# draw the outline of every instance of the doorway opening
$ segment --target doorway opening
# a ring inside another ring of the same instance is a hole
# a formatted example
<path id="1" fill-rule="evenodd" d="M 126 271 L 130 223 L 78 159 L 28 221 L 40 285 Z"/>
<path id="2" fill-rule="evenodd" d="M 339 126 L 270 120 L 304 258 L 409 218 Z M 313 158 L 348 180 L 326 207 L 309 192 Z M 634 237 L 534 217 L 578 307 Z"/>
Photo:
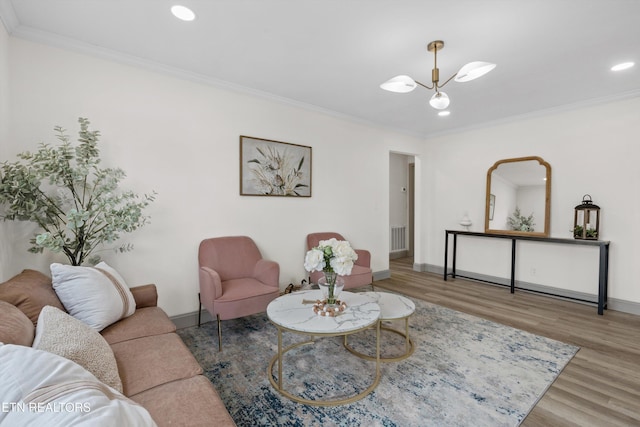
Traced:
<path id="1" fill-rule="evenodd" d="M 389 259 L 413 258 L 415 249 L 415 174 L 415 156 L 399 153 L 390 153 L 389 170 Z"/>

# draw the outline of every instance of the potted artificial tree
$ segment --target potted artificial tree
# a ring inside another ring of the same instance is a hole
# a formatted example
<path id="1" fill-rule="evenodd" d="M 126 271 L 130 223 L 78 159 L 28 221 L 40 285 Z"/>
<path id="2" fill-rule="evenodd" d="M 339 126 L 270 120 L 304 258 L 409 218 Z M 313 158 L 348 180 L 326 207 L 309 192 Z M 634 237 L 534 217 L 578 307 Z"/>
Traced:
<path id="1" fill-rule="evenodd" d="M 147 223 L 149 217 L 142 212 L 154 199 L 155 193 L 139 196 L 130 191 L 120 191 L 117 187 L 126 174 L 120 168 L 101 168 L 98 147 L 99 131 L 89 131 L 89 119 L 80 118 L 79 145 L 73 146 L 63 127 L 54 127 L 60 144 L 56 146 L 41 144 L 35 153 L 25 152 L 18 154 L 19 161 L 11 163 L 6 161 L 0 165 L 0 205 L 3 209 L 1 216 L 6 220 L 17 220 L 35 222 L 39 228 L 31 240 L 30 252 L 42 253 L 44 249 L 64 253 L 72 265 L 81 265 L 85 262 L 96 264 L 100 258 L 94 254 L 100 245 L 112 243 L 119 239 L 121 233 L 131 232 Z M 132 245 L 124 244 L 114 249 L 120 252 L 131 251 Z"/>

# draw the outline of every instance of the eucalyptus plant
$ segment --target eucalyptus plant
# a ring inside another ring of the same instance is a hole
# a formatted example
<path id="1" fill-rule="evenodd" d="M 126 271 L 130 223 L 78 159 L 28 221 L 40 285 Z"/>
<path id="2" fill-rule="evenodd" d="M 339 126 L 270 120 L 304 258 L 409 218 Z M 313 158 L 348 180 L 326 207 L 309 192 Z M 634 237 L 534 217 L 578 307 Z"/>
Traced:
<path id="1" fill-rule="evenodd" d="M 535 224 L 534 221 L 533 213 L 527 217 L 521 214 L 520 208 L 516 206 L 515 210 L 512 216 L 507 219 L 508 226 L 513 230 L 520 231 L 533 232 Z"/>
<path id="2" fill-rule="evenodd" d="M 110 244 L 118 240 L 121 234 L 131 232 L 146 224 L 149 219 L 142 211 L 154 200 L 155 192 L 139 196 L 130 191 L 122 191 L 117 188 L 126 175 L 120 168 L 101 168 L 98 147 L 99 131 L 89 129 L 90 121 L 85 118 L 79 118 L 78 144 L 74 146 L 71 142 L 66 130 L 59 126 L 54 128 L 59 144 L 55 146 L 42 143 L 35 153 L 24 152 L 17 155 L 19 160 L 12 163 L 5 161 L 0 166 L 0 206 L 4 209 L 0 216 L 6 220 L 30 221 L 40 226 L 30 242 L 29 252 L 42 253 L 44 249 L 64 253 L 72 265 L 82 265 L 85 261 L 95 265 L 100 259 L 94 253 L 102 244 Z M 126 252 L 134 247 L 129 244 L 124 244 L 114 249 L 119 252 Z"/>

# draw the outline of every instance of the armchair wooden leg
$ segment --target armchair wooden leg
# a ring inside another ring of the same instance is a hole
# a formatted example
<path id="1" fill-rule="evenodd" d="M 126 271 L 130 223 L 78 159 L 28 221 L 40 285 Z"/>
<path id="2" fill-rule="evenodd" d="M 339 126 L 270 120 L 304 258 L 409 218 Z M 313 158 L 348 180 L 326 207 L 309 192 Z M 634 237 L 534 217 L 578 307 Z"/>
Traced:
<path id="1" fill-rule="evenodd" d="M 222 339 L 221 328 L 221 321 L 218 313 L 217 317 L 218 329 L 219 353 L 220 352 L 222 351 L 222 347 L 221 343 Z"/>
<path id="2" fill-rule="evenodd" d="M 199 292 L 198 294 L 199 307 L 198 314 L 198 327 L 200 327 L 201 323 L 201 309 L 202 311 L 201 296 Z"/>

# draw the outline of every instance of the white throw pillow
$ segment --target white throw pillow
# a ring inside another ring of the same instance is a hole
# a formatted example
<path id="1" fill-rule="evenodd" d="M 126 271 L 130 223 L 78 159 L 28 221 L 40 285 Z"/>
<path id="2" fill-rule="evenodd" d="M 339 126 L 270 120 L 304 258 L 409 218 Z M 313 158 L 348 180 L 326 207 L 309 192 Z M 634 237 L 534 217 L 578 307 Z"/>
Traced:
<path id="1" fill-rule="evenodd" d="M 53 287 L 55 292 L 69 314 L 99 331 L 117 321 L 134 313 L 135 309 L 135 301 L 124 279 L 112 268 L 102 261 L 94 267 L 73 266 L 54 263 L 50 265 Z"/>
<path id="2" fill-rule="evenodd" d="M 36 349 L 43 350 L 66 358 L 78 364 L 89 371 L 99 380 L 120 392 L 123 390 L 115 357 L 111 348 L 106 341 L 98 332 L 81 321 L 52 306 L 45 306 L 41 311 L 38 319 L 35 338 L 32 347 Z"/>
<path id="3" fill-rule="evenodd" d="M 0 344 L 0 408 L 0 424 L 14 427 L 29 426 L 58 426 L 62 427 L 75 426 L 152 426 L 156 425 L 146 409 L 99 381 L 90 373 L 78 365 L 64 358 L 54 354 L 24 346 Z"/>

